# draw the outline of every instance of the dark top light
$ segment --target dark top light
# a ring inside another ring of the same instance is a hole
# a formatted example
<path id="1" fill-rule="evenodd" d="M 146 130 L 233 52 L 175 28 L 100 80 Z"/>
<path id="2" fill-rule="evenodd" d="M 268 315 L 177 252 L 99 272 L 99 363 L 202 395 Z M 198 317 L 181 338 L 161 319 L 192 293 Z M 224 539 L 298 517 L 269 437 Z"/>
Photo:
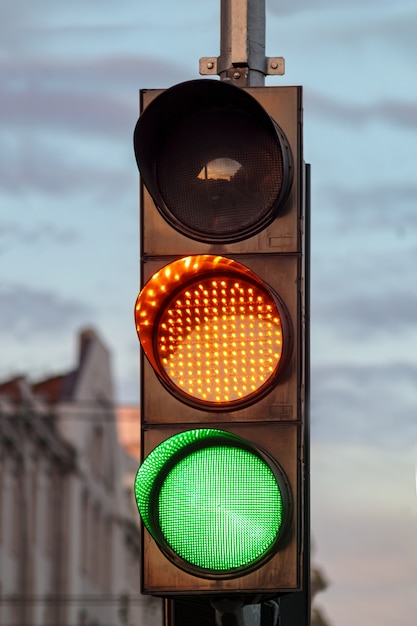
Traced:
<path id="1" fill-rule="evenodd" d="M 287 480 L 282 470 L 273 459 L 247 441 L 228 432 L 212 429 L 196 429 L 177 434 L 162 443 L 149 454 L 138 471 L 135 483 L 135 494 L 138 507 L 145 525 L 165 555 L 178 566 L 190 573 L 209 578 L 230 578 L 248 573 L 273 555 L 285 534 L 292 517 L 292 504 Z"/>
<path id="2" fill-rule="evenodd" d="M 291 152 L 283 132 L 254 98 L 246 92 L 228 83 L 205 79 L 182 83 L 163 92 L 149 104 L 139 119 L 134 132 L 135 155 L 142 179 L 164 219 L 180 232 L 194 239 L 209 243 L 229 243 L 245 239 L 264 229 L 279 213 L 291 189 L 293 173 Z"/>

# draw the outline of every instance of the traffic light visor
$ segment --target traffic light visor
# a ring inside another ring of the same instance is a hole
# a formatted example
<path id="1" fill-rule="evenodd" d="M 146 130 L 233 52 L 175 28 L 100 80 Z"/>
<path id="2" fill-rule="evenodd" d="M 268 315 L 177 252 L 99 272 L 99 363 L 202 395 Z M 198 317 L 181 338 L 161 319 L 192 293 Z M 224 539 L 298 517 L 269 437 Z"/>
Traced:
<path id="1" fill-rule="evenodd" d="M 212 429 L 195 429 L 177 434 L 162 443 L 149 454 L 138 471 L 135 482 L 135 494 L 138 507 L 145 525 L 165 555 L 177 565 L 190 573 L 209 578 L 230 578 L 248 573 L 272 556 L 278 547 L 291 519 L 292 511 L 291 497 L 286 477 L 274 460 L 249 442 L 228 432 Z"/>
<path id="2" fill-rule="evenodd" d="M 231 410 L 247 406 L 264 396 L 278 382 L 284 371 L 292 351 L 292 335 L 290 321 L 285 307 L 278 295 L 247 267 L 229 258 L 211 255 L 197 255 L 183 258 L 164 267 L 149 280 L 138 296 L 135 309 L 136 328 L 143 350 L 159 378 L 170 392 L 185 403 L 197 408 L 216 411 Z"/>
<path id="3" fill-rule="evenodd" d="M 281 211 L 292 185 L 293 170 L 291 150 L 283 132 L 252 95 L 233 85 L 220 81 L 203 79 L 182 83 L 163 92 L 149 104 L 139 119 L 134 132 L 134 146 L 136 159 L 143 181 L 163 218 L 182 234 L 200 241 L 228 243 L 243 240 L 263 230 Z"/>

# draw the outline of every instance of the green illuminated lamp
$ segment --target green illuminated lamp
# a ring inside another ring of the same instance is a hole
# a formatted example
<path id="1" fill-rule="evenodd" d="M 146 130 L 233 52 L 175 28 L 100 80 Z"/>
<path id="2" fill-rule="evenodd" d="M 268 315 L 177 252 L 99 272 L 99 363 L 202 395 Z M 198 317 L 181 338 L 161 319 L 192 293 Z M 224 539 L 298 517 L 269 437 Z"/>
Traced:
<path id="1" fill-rule="evenodd" d="M 284 472 L 271 457 L 244 439 L 224 431 L 212 429 L 194 429 L 177 434 L 163 442 L 150 453 L 138 470 L 135 482 L 135 495 L 139 511 L 146 527 L 164 554 L 179 567 L 192 574 L 207 578 L 231 578 L 249 573 L 269 559 L 278 550 L 292 517 L 292 506 L 290 490 Z"/>

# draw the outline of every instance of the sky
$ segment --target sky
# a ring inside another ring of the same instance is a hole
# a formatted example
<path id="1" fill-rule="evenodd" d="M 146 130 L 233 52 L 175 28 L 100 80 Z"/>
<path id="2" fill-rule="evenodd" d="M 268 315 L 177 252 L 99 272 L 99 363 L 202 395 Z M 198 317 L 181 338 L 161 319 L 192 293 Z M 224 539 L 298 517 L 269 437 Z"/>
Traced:
<path id="1" fill-rule="evenodd" d="M 303 85 L 305 159 L 312 165 L 312 409 L 312 529 L 315 545 L 314 561 L 322 567 L 331 586 L 316 600 L 333 626 L 414 626 L 417 609 L 417 281 L 414 276 L 417 259 L 417 4 L 412 0 L 267 0 L 266 55 L 286 57 L 285 77 L 267 77 L 265 85 Z M 198 78 L 198 58 L 220 54 L 220 2 L 103 0 L 1 0 L 0 13 L 0 380 L 22 373 L 33 379 L 70 370 L 75 364 L 76 335 L 83 326 L 94 326 L 112 353 L 117 402 L 138 403 L 138 344 L 133 322 L 133 308 L 139 285 L 138 174 L 132 148 L 132 136 L 138 113 L 138 93 L 140 88 L 165 88 L 182 81 Z"/>

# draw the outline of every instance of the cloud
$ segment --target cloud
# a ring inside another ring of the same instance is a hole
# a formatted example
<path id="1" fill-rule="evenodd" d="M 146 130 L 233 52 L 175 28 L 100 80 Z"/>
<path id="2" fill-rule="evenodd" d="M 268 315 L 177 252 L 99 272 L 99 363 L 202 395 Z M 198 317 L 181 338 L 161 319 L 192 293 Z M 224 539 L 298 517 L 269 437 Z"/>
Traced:
<path id="1" fill-rule="evenodd" d="M 340 335 L 347 339 L 361 340 L 385 336 L 392 337 L 393 333 L 403 340 L 410 332 L 417 330 L 417 289 L 398 282 L 398 276 L 396 277 L 397 285 L 392 285 L 385 279 L 385 285 L 380 281 L 386 278 L 379 275 L 379 283 L 374 284 L 375 274 L 367 268 L 366 264 L 362 262 L 362 270 L 361 283 L 357 284 L 352 280 L 354 274 L 346 266 L 346 282 L 350 281 L 349 290 L 345 288 L 342 280 L 335 284 L 333 280 L 328 280 L 329 287 L 326 292 L 322 292 L 314 299 L 313 320 L 327 324 L 332 323 L 333 331 L 337 328 Z M 395 275 L 392 280 L 395 281 Z"/>
<path id="2" fill-rule="evenodd" d="M 340 101 L 313 90 L 306 89 L 304 97 L 304 107 L 309 116 L 310 115 L 353 125 L 365 125 L 378 120 L 394 126 L 401 127 L 414 131 L 417 130 L 417 102 L 411 101 L 393 100 L 389 99 L 376 101 L 368 104 L 354 104 Z"/>
<path id="3" fill-rule="evenodd" d="M 314 68 L 314 77 L 319 78 L 321 69 L 328 64 L 336 81 L 330 80 L 330 86 L 337 84 L 339 76 L 348 78 L 348 84 L 355 80 L 356 86 L 361 83 L 360 76 L 366 74 L 367 84 L 372 85 L 376 78 L 382 81 L 385 77 L 390 76 L 390 86 L 394 87 L 399 74 L 407 67 L 412 71 L 412 60 L 415 55 L 417 45 L 415 35 L 417 23 L 417 12 L 414 2 L 407 0 L 402 0 L 394 4 L 384 0 L 293 0 L 267 0 L 268 17 L 277 30 L 283 24 L 286 31 L 293 33 L 292 38 L 296 44 L 293 49 L 293 55 L 303 54 L 308 66 Z M 339 69 L 335 69 L 336 58 L 339 63 Z M 286 45 L 292 47 L 289 39 Z M 356 95 L 361 95 L 359 89 Z"/>
<path id="4" fill-rule="evenodd" d="M 57 226 L 50 222 L 40 222 L 33 226 L 28 226 L 17 221 L 7 220 L 0 221 L 0 254 L 7 252 L 13 247 L 23 245 L 26 249 L 40 245 L 45 246 L 50 243 L 57 244 L 61 246 L 76 244 L 79 239 L 79 235 L 75 229 Z"/>
<path id="5" fill-rule="evenodd" d="M 42 54 L 33 55 L 23 61 L 12 57 L 0 59 L 0 72 L 3 80 L 0 86 L 0 92 L 18 91 L 19 86 L 35 86 L 46 91 L 51 88 L 66 92 L 85 90 L 94 94 L 97 90 L 111 92 L 115 98 L 119 87 L 124 88 L 132 85 L 136 96 L 140 85 L 146 85 L 150 82 L 154 85 L 156 77 L 174 75 L 179 75 L 181 70 L 180 64 L 173 63 L 161 57 L 118 53 L 113 55 L 104 54 L 97 57 L 91 54 L 85 53 L 82 58 L 50 57 L 45 50 Z"/>
<path id="6" fill-rule="evenodd" d="M 329 185 L 319 187 L 315 189 L 315 199 L 318 205 L 325 204 L 332 207 L 332 215 L 336 216 L 345 233 L 359 228 L 364 229 L 390 229 L 400 234 L 406 234 L 408 230 L 417 232 L 417 214 L 416 210 L 417 196 L 417 184 L 413 181 L 407 181 L 402 184 L 398 183 L 389 184 L 385 181 L 380 181 L 380 184 L 363 187 L 355 187 L 354 184 L 348 187 Z"/>
<path id="7" fill-rule="evenodd" d="M 2 94 L 2 121 L 10 129 L 11 124 L 17 128 L 27 127 L 31 128 L 38 127 L 59 128 L 88 134 L 97 133 L 108 135 L 119 136 L 122 130 L 126 128 L 126 121 L 132 125 L 137 116 L 134 99 L 128 104 L 108 94 L 106 97 L 85 93 L 78 93 L 60 90 L 42 90 L 36 87 L 22 89 L 18 92 L 8 92 Z"/>
<path id="8" fill-rule="evenodd" d="M 391 361 L 386 358 L 385 363 L 364 365 L 356 364 L 347 365 L 337 362 L 326 365 L 312 365 L 312 405 L 311 409 L 312 434 L 314 441 L 356 443 L 365 441 L 370 447 L 390 449 L 407 449 L 417 446 L 417 395 L 415 383 L 417 379 L 417 363 L 397 362 L 394 356 Z"/>
<path id="9" fill-rule="evenodd" d="M 282 14 L 282 15 L 306 11 L 315 11 L 321 8 L 326 9 L 330 8 L 336 10 L 350 9 L 359 7 L 363 8 L 375 6 L 379 8 L 387 7 L 391 6 L 388 0 L 339 0 L 336 7 L 334 0 L 267 0 L 267 9 L 273 13 Z"/>
<path id="10" fill-rule="evenodd" d="M 25 152 L 19 151 L 18 155 L 11 159 L 0 172 L 0 188 L 5 195 L 10 195 L 15 201 L 33 192 L 60 197 L 62 206 L 69 197 L 82 193 L 98 193 L 109 203 L 122 196 L 132 185 L 131 172 L 123 168 L 124 162 L 114 164 L 109 153 L 109 160 L 95 159 L 93 155 L 84 155 L 78 160 L 75 151 L 71 154 L 73 146 L 73 137 L 63 134 L 61 138 L 54 137 L 55 147 L 50 145 L 44 145 L 43 140 L 27 143 Z M 99 151 L 102 147 L 98 142 L 95 149 Z M 78 150 L 84 143 L 81 137 Z M 134 162 L 133 151 L 132 147 L 132 172 Z M 126 137 L 126 145 L 130 147 L 130 143 Z M 96 209 L 96 204 L 90 209 Z"/>
<path id="11" fill-rule="evenodd" d="M 34 334 L 51 335 L 61 334 L 65 332 L 74 324 L 81 324 L 86 320 L 94 318 L 94 309 L 80 300 L 63 298 L 58 294 L 46 289 L 37 289 L 27 285 L 9 285 L 1 284 L 0 289 L 0 299 L 2 303 L 0 318 L 1 334 L 10 340 L 10 336 L 15 336 L 19 342 L 25 342 L 33 339 Z"/>
<path id="12" fill-rule="evenodd" d="M 312 323 L 317 327 L 328 330 L 333 337 L 339 337 L 342 344 L 357 342 L 360 349 L 373 349 L 380 341 L 388 341 L 391 345 L 394 334 L 403 343 L 417 332 L 417 285 L 414 280 L 413 269 L 417 262 L 417 215 L 416 211 L 417 187 L 412 181 L 404 184 L 392 184 L 382 183 L 363 187 L 325 186 L 318 187 L 314 192 L 313 232 L 312 237 Z"/>

